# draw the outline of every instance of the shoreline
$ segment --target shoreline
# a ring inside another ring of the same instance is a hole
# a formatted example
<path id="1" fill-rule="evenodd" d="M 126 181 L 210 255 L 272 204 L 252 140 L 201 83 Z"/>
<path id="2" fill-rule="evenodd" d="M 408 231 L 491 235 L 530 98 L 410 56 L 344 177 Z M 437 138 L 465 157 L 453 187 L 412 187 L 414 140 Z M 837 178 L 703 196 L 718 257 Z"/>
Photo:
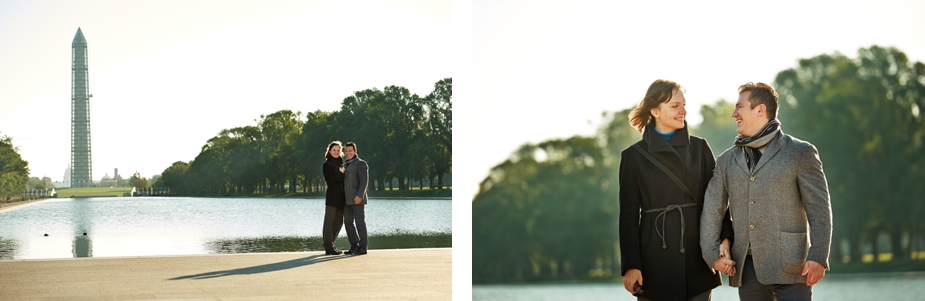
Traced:
<path id="1" fill-rule="evenodd" d="M 55 200 L 57 198 L 46 198 L 44 199 L 38 199 L 26 201 L 10 202 L 0 202 L 0 213 L 2 213 L 10 211 L 24 207 L 42 202 L 51 200 Z"/>
<path id="2" fill-rule="evenodd" d="M 58 198 L 51 198 L 37 199 L 25 201 L 9 202 L 0 202 L 0 213 L 7 212 L 46 201 L 55 200 L 71 199 L 92 198 L 96 197 L 60 197 Z M 138 197 L 181 197 L 204 198 L 292 198 L 315 199 L 323 199 L 325 196 L 135 196 Z M 452 197 L 376 197 L 372 196 L 369 198 L 384 200 L 413 200 L 417 199 L 426 200 L 441 200 L 452 201 Z M 123 197 L 121 196 L 96 196 L 109 198 L 114 197 Z"/>

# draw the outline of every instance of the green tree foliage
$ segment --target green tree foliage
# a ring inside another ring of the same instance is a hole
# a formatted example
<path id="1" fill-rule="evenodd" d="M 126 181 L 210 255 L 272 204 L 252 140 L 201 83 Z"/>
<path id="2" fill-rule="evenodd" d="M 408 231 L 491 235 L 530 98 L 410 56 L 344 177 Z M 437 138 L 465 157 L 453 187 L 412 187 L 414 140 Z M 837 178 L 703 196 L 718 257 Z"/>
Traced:
<path id="1" fill-rule="evenodd" d="M 0 137 L 0 196 L 7 196 L 18 195 L 22 189 L 28 188 L 29 171 L 28 162 L 22 159 L 18 151 L 18 147 L 14 147 L 11 138 L 5 135 Z"/>
<path id="2" fill-rule="evenodd" d="M 611 120 L 602 127 L 598 137 L 585 137 L 577 136 L 563 140 L 552 140 L 534 145 L 524 145 L 508 160 L 493 168 L 487 178 L 481 183 L 479 192 L 473 201 L 473 241 L 478 242 L 477 247 L 473 248 L 473 277 L 475 282 L 519 281 L 611 277 L 619 272 L 617 213 L 618 177 L 617 171 L 619 153 L 641 137 L 628 123 L 628 110 L 610 115 Z"/>
<path id="3" fill-rule="evenodd" d="M 188 170 L 190 164 L 186 162 L 178 161 L 175 162 L 169 167 L 163 171 L 160 177 L 156 180 L 152 186 L 157 187 L 170 187 L 178 193 L 182 193 L 188 191 L 189 188 L 186 185 L 186 181 L 184 181 L 184 177 Z"/>
<path id="4" fill-rule="evenodd" d="M 443 187 L 443 175 L 450 172 L 452 164 L 451 156 L 452 150 L 452 79 L 448 78 L 440 81 L 435 84 L 434 91 L 423 100 L 424 110 L 426 117 L 426 122 L 422 131 L 426 138 L 427 143 L 424 147 L 418 148 L 424 152 L 420 157 L 429 159 L 423 163 L 429 165 L 419 170 L 427 170 L 438 176 L 438 180 L 429 182 L 436 183 L 439 190 Z"/>
<path id="5" fill-rule="evenodd" d="M 701 106 L 700 113 L 703 119 L 701 123 L 692 127 L 691 134 L 706 139 L 716 157 L 725 150 L 733 146 L 735 136 L 737 136 L 735 119 L 731 117 L 735 104 L 722 99 L 713 104 L 706 104 Z"/>
<path id="6" fill-rule="evenodd" d="M 143 177 L 139 177 L 135 175 L 133 175 L 129 180 L 130 186 L 140 189 L 149 187 L 149 183 L 147 179 Z"/>
<path id="7" fill-rule="evenodd" d="M 423 98 L 400 86 L 389 86 L 382 90 L 376 88 L 357 91 L 342 101 L 341 110 L 332 112 L 317 111 L 304 114 L 285 110 L 261 116 L 256 125 L 226 129 L 207 141 L 196 158 L 188 163 L 176 162 L 162 173 L 162 180 L 154 185 L 170 187 L 174 193 L 198 194 L 293 193 L 301 187 L 303 191 L 321 191 L 325 186 L 321 171 L 325 147 L 333 140 L 358 143 L 358 155 L 370 163 L 371 189 L 382 189 L 397 179 L 399 189 L 408 189 L 412 179 L 441 179 L 443 173 L 451 171 L 452 159 L 450 155 L 452 132 L 451 78 L 436 82 L 433 92 Z"/>
<path id="8" fill-rule="evenodd" d="M 925 221 L 921 217 L 925 210 L 921 197 L 925 194 L 925 159 L 923 145 L 925 130 L 921 110 L 925 108 L 925 65 L 920 62 L 910 63 L 905 54 L 896 49 L 874 46 L 859 50 L 856 60 L 837 53 L 800 60 L 798 67 L 780 72 L 774 81 L 781 97 L 781 114 L 782 128 L 797 137 L 808 140 L 817 146 L 824 164 L 831 194 L 835 224 L 833 256 L 837 261 L 846 258 L 852 261 L 858 261 L 862 243 L 868 243 L 877 248 L 876 238 L 882 234 L 889 234 L 894 258 L 910 258 L 910 244 L 902 245 L 904 237 L 920 238 L 925 232 Z M 849 253 L 843 254 L 838 246 L 845 240 L 851 245 Z"/>

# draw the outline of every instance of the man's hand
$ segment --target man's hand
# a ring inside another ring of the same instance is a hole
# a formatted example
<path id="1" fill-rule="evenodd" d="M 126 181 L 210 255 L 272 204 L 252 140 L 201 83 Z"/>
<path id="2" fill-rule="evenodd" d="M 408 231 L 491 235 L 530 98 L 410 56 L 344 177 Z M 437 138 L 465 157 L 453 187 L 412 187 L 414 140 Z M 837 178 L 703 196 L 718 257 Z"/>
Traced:
<path id="1" fill-rule="evenodd" d="M 636 283 L 643 284 L 643 280 L 640 269 L 628 269 L 623 278 L 624 285 L 626 290 L 632 294 L 636 293 L 634 289 L 634 284 Z"/>
<path id="2" fill-rule="evenodd" d="M 713 263 L 713 268 L 719 271 L 724 274 L 731 276 L 735 275 L 735 263 L 732 259 L 730 249 L 730 243 L 728 239 L 724 239 L 719 247 L 719 259 Z"/>
<path id="3" fill-rule="evenodd" d="M 354 200 L 355 204 L 360 204 L 362 202 L 362 198 L 361 198 L 357 196 Z"/>
<path id="4" fill-rule="evenodd" d="M 813 286 L 824 277 L 825 273 L 825 267 L 821 264 L 815 261 L 807 260 L 804 264 L 802 275 L 807 277 L 806 285 Z"/>
<path id="5" fill-rule="evenodd" d="M 729 259 L 725 258 L 720 258 L 713 263 L 713 268 L 718 271 L 724 274 L 731 276 L 735 275 L 735 262 Z"/>

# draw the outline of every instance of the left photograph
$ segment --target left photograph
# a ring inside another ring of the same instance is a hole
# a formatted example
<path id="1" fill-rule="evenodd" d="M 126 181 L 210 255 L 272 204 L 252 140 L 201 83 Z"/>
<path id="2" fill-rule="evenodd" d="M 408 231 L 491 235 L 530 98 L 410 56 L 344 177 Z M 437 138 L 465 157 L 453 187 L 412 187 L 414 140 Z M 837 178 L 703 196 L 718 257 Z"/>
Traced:
<path id="1" fill-rule="evenodd" d="M 305 299 L 361 298 L 446 300 L 452 298 L 452 101 L 453 63 L 446 54 L 452 51 L 451 1 L 356 1 L 341 3 L 293 1 L 256 2 L 110 1 L 0 4 L 0 114 L 0 280 L 2 299 Z"/>

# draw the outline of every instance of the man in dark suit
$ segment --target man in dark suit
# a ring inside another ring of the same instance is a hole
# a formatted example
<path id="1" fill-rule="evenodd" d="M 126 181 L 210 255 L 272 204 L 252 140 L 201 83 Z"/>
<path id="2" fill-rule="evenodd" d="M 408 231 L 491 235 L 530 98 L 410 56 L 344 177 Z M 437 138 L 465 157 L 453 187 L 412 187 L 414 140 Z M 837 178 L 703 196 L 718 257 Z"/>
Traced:
<path id="1" fill-rule="evenodd" d="M 730 286 L 739 287 L 740 300 L 812 300 L 812 286 L 822 279 L 829 266 L 828 258 L 830 250 L 832 229 L 832 210 L 826 180 L 817 149 L 811 144 L 783 133 L 777 118 L 778 95 L 771 86 L 763 83 L 748 83 L 739 87 L 740 96 L 731 117 L 736 118 L 738 135 L 734 146 L 723 152 L 717 159 L 714 175 L 707 188 L 701 219 L 701 246 L 704 260 L 715 268 L 736 267 L 730 277 Z M 731 251 L 732 261 L 718 257 L 722 221 L 728 206 L 731 215 L 735 240 Z"/>
<path id="2" fill-rule="evenodd" d="M 368 176 L 368 163 L 357 156 L 357 145 L 353 142 L 347 142 L 344 147 L 344 152 L 347 157 L 345 163 L 346 165 L 344 182 L 346 197 L 346 205 L 344 211 L 344 219 L 346 230 L 351 248 L 344 254 L 360 255 L 367 254 L 368 240 L 367 230 L 364 210 L 368 200 L 367 196 Z"/>

